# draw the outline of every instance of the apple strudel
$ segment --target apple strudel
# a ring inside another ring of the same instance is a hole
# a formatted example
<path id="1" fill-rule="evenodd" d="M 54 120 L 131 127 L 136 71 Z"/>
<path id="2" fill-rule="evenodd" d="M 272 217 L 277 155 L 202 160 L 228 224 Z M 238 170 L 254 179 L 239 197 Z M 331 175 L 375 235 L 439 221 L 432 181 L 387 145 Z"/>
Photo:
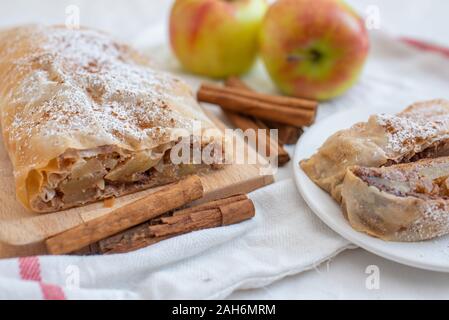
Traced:
<path id="1" fill-rule="evenodd" d="M 202 111 L 189 87 L 173 76 L 152 69 L 146 59 L 129 47 L 113 40 L 108 35 L 90 29 L 70 30 L 64 27 L 26 26 L 0 31 L 0 112 L 3 140 L 13 165 L 18 199 L 28 208 L 37 212 L 50 212 L 77 206 L 172 182 L 203 169 L 219 167 L 224 151 L 221 133 L 211 122 Z M 197 144 L 211 149 L 211 156 L 217 161 L 194 161 L 190 163 L 173 163 L 170 153 L 176 145 L 186 139 L 190 142 L 190 148 Z"/>
<path id="2" fill-rule="evenodd" d="M 348 168 L 352 166 L 375 167 L 388 166 L 394 164 L 412 162 L 423 158 L 445 156 L 449 155 L 449 101 L 435 100 L 414 104 L 402 112 L 396 115 L 388 115 L 382 114 L 370 116 L 368 122 L 355 124 L 352 128 L 338 132 L 329 138 L 314 156 L 301 162 L 300 165 L 308 177 L 340 203 L 342 199 L 341 194 L 342 184 Z"/>

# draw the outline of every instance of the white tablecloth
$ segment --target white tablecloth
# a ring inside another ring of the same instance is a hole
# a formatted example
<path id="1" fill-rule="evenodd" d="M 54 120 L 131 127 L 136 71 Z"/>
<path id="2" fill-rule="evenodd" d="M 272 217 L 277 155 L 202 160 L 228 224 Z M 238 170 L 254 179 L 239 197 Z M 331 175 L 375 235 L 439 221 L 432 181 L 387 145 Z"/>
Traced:
<path id="1" fill-rule="evenodd" d="M 352 251 L 347 251 L 328 263 L 302 274 L 284 279 L 263 289 L 236 292 L 231 298 L 255 299 L 260 298 L 290 299 L 301 298 L 373 298 L 377 299 L 394 298 L 449 298 L 449 279 L 447 275 L 413 269 L 383 259 L 359 249 Z M 55 23 L 64 23 L 66 17 L 65 10 L 68 4 L 77 4 L 81 10 L 81 23 L 107 30 L 126 40 L 132 36 L 136 44 L 161 41 L 165 38 L 165 26 L 170 0 L 141 0 L 131 1 L 113 0 L 76 1 L 56 0 L 35 1 L 27 0 L 17 0 L 9 2 L 4 1 L 0 2 L 0 25 L 8 25 L 32 22 Z M 401 0 L 352 0 L 351 3 L 362 13 L 373 9 L 379 9 L 380 28 L 401 35 L 413 36 L 449 45 L 449 26 L 446 15 L 449 10 L 449 2 L 442 0 L 423 1 L 419 0 L 408 1 L 406 6 Z M 370 265 L 376 265 L 380 271 L 380 289 L 368 290 L 365 284 L 368 275 L 365 272 Z"/>

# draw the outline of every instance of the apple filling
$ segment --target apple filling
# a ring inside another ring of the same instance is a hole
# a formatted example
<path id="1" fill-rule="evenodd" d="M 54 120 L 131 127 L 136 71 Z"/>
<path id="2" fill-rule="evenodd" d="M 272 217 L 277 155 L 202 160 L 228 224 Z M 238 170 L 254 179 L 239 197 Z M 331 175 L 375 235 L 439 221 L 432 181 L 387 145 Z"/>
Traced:
<path id="1" fill-rule="evenodd" d="M 108 146 L 86 151 L 69 150 L 53 161 L 45 168 L 30 175 L 27 180 L 27 188 L 30 195 L 31 206 L 39 211 L 45 212 L 69 208 L 112 197 L 116 197 L 152 187 L 167 184 L 178 180 L 184 176 L 206 169 L 220 167 L 218 160 L 214 165 L 198 164 L 192 164 L 192 161 L 186 164 L 174 165 L 170 159 L 170 152 L 175 143 L 169 143 L 152 150 L 145 150 L 138 152 L 131 152 L 114 147 Z M 191 151 L 194 145 L 190 145 Z"/>
<path id="2" fill-rule="evenodd" d="M 390 193 L 396 196 L 403 197 L 411 196 L 420 198 L 431 199 L 449 199 L 449 162 L 447 157 L 435 159 L 418 161 L 412 165 L 408 164 L 402 164 L 389 167 L 377 168 L 370 168 L 356 167 L 351 169 L 353 173 L 370 186 L 374 187 L 382 191 Z"/>

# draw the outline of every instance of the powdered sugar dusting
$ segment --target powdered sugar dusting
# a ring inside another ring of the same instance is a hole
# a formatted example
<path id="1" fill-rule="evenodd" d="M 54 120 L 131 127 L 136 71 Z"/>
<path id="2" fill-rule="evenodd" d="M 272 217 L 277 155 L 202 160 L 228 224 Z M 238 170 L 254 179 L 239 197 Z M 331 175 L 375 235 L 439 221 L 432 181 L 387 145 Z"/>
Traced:
<path id="1" fill-rule="evenodd" d="M 19 30 L 15 39 L 11 40 L 0 53 L 7 62 L 8 55 L 17 56 L 25 42 L 32 47 L 33 54 L 24 56 L 17 62 L 12 64 L 9 72 L 23 75 L 19 80 L 19 88 L 6 93 L 7 106 L 2 109 L 2 122 L 7 124 L 7 136 L 9 141 L 15 141 L 19 150 L 26 147 L 32 137 L 52 137 L 60 135 L 95 139 L 103 143 L 120 143 L 137 149 L 153 145 L 168 139 L 167 135 L 171 128 L 179 128 L 191 130 L 194 119 L 186 120 L 182 108 L 190 109 L 190 114 L 198 113 L 196 102 L 188 88 L 171 76 L 148 68 L 142 58 L 129 48 L 112 40 L 108 36 L 93 30 L 70 30 L 63 28 L 31 27 Z"/>
<path id="2" fill-rule="evenodd" d="M 411 234 L 407 235 L 405 234 L 401 236 L 405 238 L 403 239 L 408 241 L 415 240 L 417 234 L 420 239 L 427 239 L 436 237 L 444 235 L 449 232 L 449 208 L 447 204 L 442 201 L 429 201 L 422 205 L 422 216 L 416 221 L 411 225 L 410 230 Z"/>
<path id="3" fill-rule="evenodd" d="M 426 117 L 423 113 L 417 113 L 393 115 L 381 114 L 376 116 L 377 124 L 385 128 L 388 138 L 388 142 L 386 147 L 388 151 L 402 155 L 413 152 L 419 152 L 435 141 L 440 140 L 447 139 L 449 135 L 449 121 L 448 110 L 446 109 L 444 114 L 428 113 L 433 116 Z"/>

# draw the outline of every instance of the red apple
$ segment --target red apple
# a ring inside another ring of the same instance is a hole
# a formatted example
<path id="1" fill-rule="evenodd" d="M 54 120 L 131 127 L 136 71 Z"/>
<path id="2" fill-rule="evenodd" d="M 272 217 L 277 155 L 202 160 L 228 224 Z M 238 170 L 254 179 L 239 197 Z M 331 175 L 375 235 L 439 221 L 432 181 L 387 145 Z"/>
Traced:
<path id="1" fill-rule="evenodd" d="M 280 90 L 286 94 L 301 97 L 324 100 L 338 96 L 342 94 L 355 84 L 362 70 L 369 51 L 369 38 L 364 22 L 345 2 L 338 0 L 278 0 L 269 10 L 264 20 L 261 31 L 261 54 L 269 74 Z"/>
<path id="2" fill-rule="evenodd" d="M 257 55 L 258 49 L 258 38 L 261 24 L 268 7 L 266 0 L 176 0 L 172 9 L 170 19 L 170 38 L 173 51 L 185 69 L 197 74 L 219 78 L 245 73 L 252 65 Z"/>

